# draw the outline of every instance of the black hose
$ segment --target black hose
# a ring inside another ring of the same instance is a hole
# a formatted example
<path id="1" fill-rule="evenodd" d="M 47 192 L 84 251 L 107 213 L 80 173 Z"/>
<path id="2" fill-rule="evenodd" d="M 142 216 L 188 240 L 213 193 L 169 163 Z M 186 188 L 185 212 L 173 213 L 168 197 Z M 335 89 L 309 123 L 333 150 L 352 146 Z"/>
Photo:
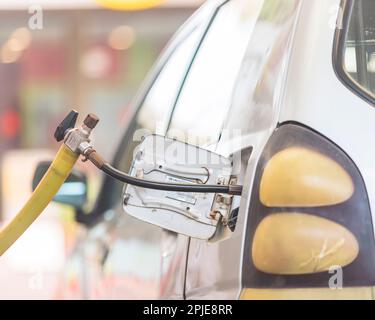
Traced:
<path id="1" fill-rule="evenodd" d="M 228 186 L 218 185 L 180 184 L 166 183 L 147 180 L 139 179 L 131 176 L 118 170 L 107 163 L 104 163 L 101 168 L 101 170 L 113 178 L 128 184 L 144 188 L 151 189 L 161 190 L 165 191 L 182 192 L 209 193 L 220 193 L 227 194 L 240 195 L 242 190 L 241 186 Z"/>

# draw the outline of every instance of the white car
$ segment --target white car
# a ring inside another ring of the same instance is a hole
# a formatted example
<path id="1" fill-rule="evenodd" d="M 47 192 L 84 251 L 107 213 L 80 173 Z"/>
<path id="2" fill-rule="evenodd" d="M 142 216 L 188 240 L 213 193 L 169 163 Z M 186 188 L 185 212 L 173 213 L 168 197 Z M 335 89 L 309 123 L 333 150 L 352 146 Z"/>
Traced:
<path id="1" fill-rule="evenodd" d="M 173 137 L 179 132 L 188 141 L 226 157 L 241 153 L 241 158 L 235 178 L 243 187 L 242 196 L 233 196 L 229 221 L 212 240 L 202 240 L 168 231 L 130 217 L 124 212 L 121 194 L 123 185 L 105 177 L 95 208 L 88 214 L 77 213 L 77 219 L 87 227 L 87 234 L 79 240 L 66 270 L 80 270 L 76 275 L 82 298 L 249 299 L 370 299 L 374 297 L 375 275 L 375 243 L 372 213 L 375 209 L 375 42 L 375 2 L 371 0 L 213 0 L 207 2 L 178 32 L 162 55 L 133 104 L 133 111 L 112 163 L 123 171 L 129 171 L 139 129 Z"/>

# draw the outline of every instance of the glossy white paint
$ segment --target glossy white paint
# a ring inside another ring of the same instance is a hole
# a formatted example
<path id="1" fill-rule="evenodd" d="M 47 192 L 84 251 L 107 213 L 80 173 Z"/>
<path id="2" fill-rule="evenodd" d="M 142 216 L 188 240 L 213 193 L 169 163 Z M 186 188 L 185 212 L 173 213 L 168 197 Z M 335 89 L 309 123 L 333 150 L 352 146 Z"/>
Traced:
<path id="1" fill-rule="evenodd" d="M 375 208 L 375 153 L 373 149 L 373 142 L 375 135 L 375 108 L 346 88 L 335 74 L 332 61 L 332 50 L 335 30 L 329 24 L 330 12 L 332 15 L 332 8 L 340 4 L 340 0 L 330 0 L 328 1 L 305 1 L 302 10 L 291 57 L 292 62 L 290 66 L 279 120 L 280 122 L 292 120 L 300 122 L 314 129 L 331 140 L 343 149 L 356 164 L 364 179 L 368 193 L 371 208 L 373 213 Z"/>
<path id="2" fill-rule="evenodd" d="M 237 151 L 251 147 L 251 156 L 243 156 L 237 169 L 239 173 L 239 183 L 244 184 L 244 191 L 241 199 L 236 198 L 233 207 L 239 206 L 239 214 L 236 229 L 232 235 L 221 242 L 209 243 L 194 239 L 190 241 L 186 282 L 186 299 L 235 299 L 239 297 L 241 286 L 242 260 L 248 209 L 250 205 L 251 190 L 257 162 L 265 144 L 278 123 L 278 113 L 281 107 L 281 99 L 284 94 L 284 85 L 288 72 L 288 66 L 292 63 L 290 56 L 297 21 L 300 8 L 300 1 L 295 1 L 294 6 L 281 22 L 271 15 L 267 20 L 259 19 L 252 31 L 246 52 L 237 79 L 232 98 L 231 107 L 227 115 L 224 127 L 229 132 L 239 130 L 241 134 L 241 138 L 229 135 L 223 137 L 213 149 L 217 152 L 226 156 Z"/>

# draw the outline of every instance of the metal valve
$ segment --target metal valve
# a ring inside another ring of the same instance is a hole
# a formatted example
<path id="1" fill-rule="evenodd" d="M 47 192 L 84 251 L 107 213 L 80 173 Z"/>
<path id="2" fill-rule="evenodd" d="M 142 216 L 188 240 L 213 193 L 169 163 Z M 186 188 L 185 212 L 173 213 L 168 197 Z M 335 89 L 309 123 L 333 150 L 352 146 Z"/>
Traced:
<path id="1" fill-rule="evenodd" d="M 90 136 L 91 132 L 96 126 L 99 121 L 99 119 L 96 115 L 92 114 L 88 114 L 80 128 L 75 128 L 76 123 L 78 116 L 78 111 L 72 110 L 65 118 L 60 124 L 57 128 L 55 132 L 55 137 L 58 142 L 64 140 L 65 145 L 72 151 L 78 153 L 85 155 L 85 152 L 92 149 L 90 142 Z"/>

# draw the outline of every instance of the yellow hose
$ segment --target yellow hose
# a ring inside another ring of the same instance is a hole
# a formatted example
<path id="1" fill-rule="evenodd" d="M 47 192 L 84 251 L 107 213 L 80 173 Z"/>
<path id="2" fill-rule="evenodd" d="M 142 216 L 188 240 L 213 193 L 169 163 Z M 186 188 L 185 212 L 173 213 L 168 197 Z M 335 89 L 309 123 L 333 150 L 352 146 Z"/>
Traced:
<path id="1" fill-rule="evenodd" d="M 79 156 L 78 154 L 74 153 L 67 147 L 63 144 L 59 150 L 53 162 L 43 178 L 27 202 L 15 217 L 0 232 L 0 256 L 17 240 L 36 219 L 53 199 L 66 179 L 69 175 Z"/>

